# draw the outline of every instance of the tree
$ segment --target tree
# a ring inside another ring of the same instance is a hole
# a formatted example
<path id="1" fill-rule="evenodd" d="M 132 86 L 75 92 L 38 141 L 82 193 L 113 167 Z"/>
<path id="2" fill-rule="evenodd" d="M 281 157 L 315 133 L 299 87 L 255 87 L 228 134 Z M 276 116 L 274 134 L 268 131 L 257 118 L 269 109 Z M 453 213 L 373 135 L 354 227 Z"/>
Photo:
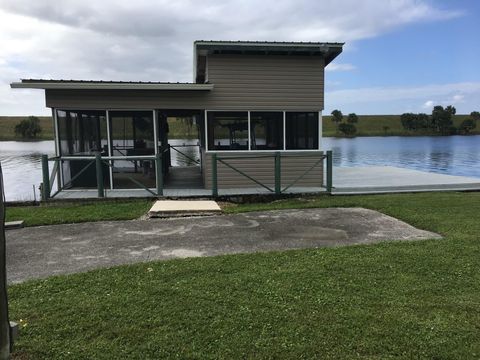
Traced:
<path id="1" fill-rule="evenodd" d="M 471 133 L 470 132 L 470 131 L 476 128 L 476 121 L 472 118 L 466 118 L 460 125 L 459 130 L 465 134 Z"/>
<path id="2" fill-rule="evenodd" d="M 430 127 L 430 118 L 427 114 L 423 113 L 419 113 L 416 117 L 416 121 L 415 128 L 418 129 L 426 129 Z"/>
<path id="3" fill-rule="evenodd" d="M 341 132 L 346 136 L 354 136 L 357 131 L 356 126 L 350 123 L 340 123 L 338 126 L 338 130 Z"/>
<path id="4" fill-rule="evenodd" d="M 350 113 L 347 118 L 347 122 L 351 124 L 358 123 L 358 116 L 354 113 Z"/>
<path id="5" fill-rule="evenodd" d="M 332 121 L 337 125 L 342 122 L 343 118 L 343 115 L 341 111 L 336 109 L 331 112 L 332 117 Z"/>
<path id="6" fill-rule="evenodd" d="M 470 118 L 476 122 L 476 121 L 480 121 L 480 112 L 476 111 L 474 111 L 470 113 Z"/>
<path id="7" fill-rule="evenodd" d="M 21 136 L 22 138 L 31 139 L 36 138 L 38 134 L 42 131 L 39 118 L 34 116 L 29 116 L 28 118 L 23 120 L 18 124 L 15 127 L 15 133 L 17 136 Z"/>
<path id="8" fill-rule="evenodd" d="M 407 130 L 413 130 L 415 129 L 415 125 L 414 125 L 416 121 L 416 114 L 410 113 L 405 113 L 400 116 L 400 117 L 403 128 Z"/>
<path id="9" fill-rule="evenodd" d="M 432 111 L 431 122 L 433 127 L 436 131 L 440 132 L 445 135 L 453 133 L 457 130 L 453 126 L 453 122 L 452 117 L 456 112 L 456 108 L 450 105 L 445 108 L 439 105 L 434 107 Z"/>

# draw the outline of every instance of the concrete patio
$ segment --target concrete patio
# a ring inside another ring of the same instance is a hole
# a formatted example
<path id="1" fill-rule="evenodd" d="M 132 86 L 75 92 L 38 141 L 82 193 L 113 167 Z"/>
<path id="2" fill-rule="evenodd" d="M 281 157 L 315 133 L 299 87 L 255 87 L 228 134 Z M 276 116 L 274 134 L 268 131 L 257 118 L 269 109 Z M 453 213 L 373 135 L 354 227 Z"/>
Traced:
<path id="1" fill-rule="evenodd" d="M 89 223 L 34 227 L 7 231 L 7 257 L 8 281 L 12 283 L 54 275 L 81 272 L 93 269 L 131 263 L 178 258 L 297 249 L 341 246 L 359 244 L 369 244 L 387 240 L 416 240 L 441 238 L 437 234 L 417 229 L 401 221 L 375 211 L 359 208 L 329 208 L 325 209 L 288 210 L 189 218 L 178 218 Z"/>

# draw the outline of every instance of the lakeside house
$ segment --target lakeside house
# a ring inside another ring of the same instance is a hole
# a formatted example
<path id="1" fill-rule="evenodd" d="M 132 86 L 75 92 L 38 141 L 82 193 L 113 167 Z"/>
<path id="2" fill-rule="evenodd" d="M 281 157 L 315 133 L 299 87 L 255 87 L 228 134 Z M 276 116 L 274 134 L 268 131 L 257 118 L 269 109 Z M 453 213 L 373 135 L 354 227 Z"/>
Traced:
<path id="1" fill-rule="evenodd" d="M 12 88 L 45 89 L 46 107 L 51 108 L 54 123 L 56 156 L 50 160 L 54 162 L 52 176 L 44 176 L 44 196 L 49 197 L 55 180 L 58 187 L 58 195 L 78 190 L 97 189 L 99 196 L 104 196 L 104 189 L 112 191 L 120 189 L 140 189 L 155 195 L 162 195 L 169 189 L 183 189 L 186 195 L 209 193 L 217 194 L 217 190 L 262 188 L 276 193 L 297 188 L 319 189 L 325 186 L 324 171 L 325 154 L 322 150 L 322 111 L 324 107 L 324 71 L 326 66 L 341 53 L 343 43 L 194 41 L 193 83 L 25 79 L 11 84 Z M 169 145 L 169 121 L 173 118 L 185 118 L 198 129 L 198 165 L 186 167 L 171 167 L 171 158 L 173 150 L 189 158 L 195 157 L 188 147 Z"/>

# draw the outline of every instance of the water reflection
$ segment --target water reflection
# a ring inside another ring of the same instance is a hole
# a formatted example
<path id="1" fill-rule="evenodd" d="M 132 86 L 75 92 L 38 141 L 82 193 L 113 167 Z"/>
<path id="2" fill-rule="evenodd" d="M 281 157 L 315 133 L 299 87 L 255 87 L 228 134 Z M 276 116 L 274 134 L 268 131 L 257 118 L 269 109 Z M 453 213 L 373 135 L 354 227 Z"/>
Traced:
<path id="1" fill-rule="evenodd" d="M 332 149 L 334 154 L 334 166 L 358 166 L 373 165 L 402 167 L 445 174 L 480 177 L 480 136 L 452 136 L 448 137 L 367 137 L 348 139 L 323 138 L 323 149 Z"/>

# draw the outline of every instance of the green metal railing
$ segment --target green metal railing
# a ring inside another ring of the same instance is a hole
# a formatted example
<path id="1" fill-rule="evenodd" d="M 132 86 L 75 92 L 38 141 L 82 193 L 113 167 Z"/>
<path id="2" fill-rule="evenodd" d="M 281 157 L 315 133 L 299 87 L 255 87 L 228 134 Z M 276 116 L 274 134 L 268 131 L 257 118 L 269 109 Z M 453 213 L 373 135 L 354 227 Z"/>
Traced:
<path id="1" fill-rule="evenodd" d="M 118 169 L 114 164 L 115 160 L 130 161 L 154 161 L 155 165 L 156 183 L 156 192 L 152 190 L 137 180 L 129 176 L 125 177 L 154 196 L 162 196 L 164 183 L 163 178 L 163 158 L 168 149 L 164 148 L 157 155 L 133 156 L 101 156 L 99 153 L 94 156 L 69 156 L 49 157 L 46 155 L 41 155 L 42 173 L 42 177 L 43 181 L 41 185 L 41 190 L 42 200 L 46 201 L 54 197 L 60 192 L 69 188 L 71 184 L 83 174 L 95 163 L 96 182 L 97 194 L 99 198 L 105 197 L 104 170 L 104 164 L 112 169 Z M 61 164 L 66 161 L 88 161 L 72 178 L 62 185 L 60 183 L 59 171 Z M 50 176 L 49 172 L 49 161 L 54 162 L 53 170 Z M 53 185 L 57 176 L 57 191 L 53 193 Z"/>
<path id="2" fill-rule="evenodd" d="M 332 193 L 332 186 L 333 178 L 332 174 L 333 168 L 333 164 L 332 151 L 319 152 L 292 154 L 287 154 L 279 152 L 268 154 L 257 154 L 245 156 L 220 156 L 216 153 L 211 154 L 212 197 L 218 197 L 218 163 L 220 163 L 256 184 L 264 188 L 270 192 L 279 195 L 285 192 L 296 184 L 320 165 L 326 162 L 326 175 L 325 188 L 328 193 Z M 258 159 L 261 158 L 274 158 L 274 186 L 273 188 L 257 179 L 252 175 L 248 174 L 232 164 L 232 160 L 247 159 Z M 282 157 L 308 156 L 317 157 L 319 158 L 301 174 L 297 177 L 289 184 L 282 188 L 281 167 L 281 161 Z M 323 179 L 320 179 L 320 186 L 323 186 Z"/>
<path id="3" fill-rule="evenodd" d="M 332 193 L 332 172 L 333 168 L 332 151 L 320 152 L 286 153 L 278 152 L 263 154 L 252 154 L 241 156 L 226 156 L 215 153 L 211 154 L 212 197 L 218 197 L 218 163 L 228 168 L 270 192 L 279 195 L 293 187 L 315 169 L 325 162 L 325 186 L 323 179 L 319 179 L 319 187 L 325 187 L 328 193 Z M 56 196 L 61 191 L 69 188 L 73 182 L 95 164 L 96 184 L 97 194 L 99 198 L 105 197 L 104 164 L 113 170 L 119 168 L 114 165 L 116 160 L 131 161 L 153 161 L 155 165 L 156 189 L 152 190 L 134 178 L 125 176 L 138 186 L 155 196 L 164 196 L 164 167 L 168 153 L 170 147 L 163 147 L 157 155 L 131 156 L 102 156 L 98 153 L 94 156 L 71 156 L 49 157 L 45 154 L 41 157 L 43 180 L 41 187 L 42 199 L 45 201 Z M 255 178 L 255 174 L 249 174 L 236 166 L 232 160 L 245 159 L 259 159 L 262 158 L 269 158 L 273 159 L 274 175 L 274 185 L 267 184 Z M 282 187 L 282 157 L 302 157 L 309 156 L 318 158 L 307 168 L 292 181 Z M 88 161 L 68 182 L 61 184 L 60 179 L 60 169 L 64 161 Z M 57 191 L 53 193 L 54 178 L 57 178 Z M 49 173 L 49 162 L 54 162 L 52 173 Z"/>

